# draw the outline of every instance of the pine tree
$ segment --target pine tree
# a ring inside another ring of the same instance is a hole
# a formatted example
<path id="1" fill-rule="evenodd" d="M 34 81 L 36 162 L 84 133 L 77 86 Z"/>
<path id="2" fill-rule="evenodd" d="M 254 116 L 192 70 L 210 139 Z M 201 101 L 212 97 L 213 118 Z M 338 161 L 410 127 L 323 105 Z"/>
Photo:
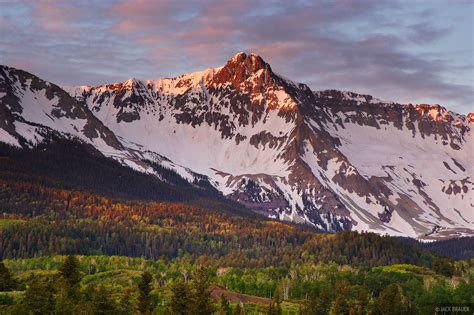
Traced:
<path id="1" fill-rule="evenodd" d="M 182 280 L 176 282 L 172 288 L 171 293 L 172 293 L 170 302 L 170 306 L 172 314 L 181 315 L 187 315 L 191 314 L 191 293 L 188 285 Z"/>
<path id="2" fill-rule="evenodd" d="M 120 299 L 117 307 L 118 309 L 118 314 L 129 314 L 133 313 L 133 306 L 130 300 L 131 296 L 131 289 L 129 288 L 125 288 L 123 292 L 123 296 Z"/>
<path id="3" fill-rule="evenodd" d="M 281 315 L 282 313 L 281 302 L 282 304 L 282 299 L 279 287 L 277 286 L 274 293 L 273 300 L 272 304 L 270 304 L 269 313 L 267 314 Z"/>
<path id="4" fill-rule="evenodd" d="M 7 291 L 15 289 L 16 285 L 16 281 L 9 270 L 4 264 L 3 261 L 0 261 L 0 291 Z"/>
<path id="5" fill-rule="evenodd" d="M 306 302 L 304 307 L 301 313 L 303 315 L 324 315 L 328 314 L 331 303 L 330 290 L 329 286 L 324 286 L 321 291 L 319 295 L 311 294 Z"/>
<path id="6" fill-rule="evenodd" d="M 204 266 L 200 266 L 193 272 L 193 280 L 191 286 L 193 297 L 193 313 L 197 315 L 202 315 L 211 314 L 215 311 L 215 307 L 212 298 L 210 288 L 210 278 L 208 270 Z"/>
<path id="7" fill-rule="evenodd" d="M 63 264 L 60 268 L 59 270 L 61 275 L 66 281 L 69 287 L 74 287 L 78 285 L 81 279 L 81 275 L 79 267 L 79 262 L 78 260 L 75 256 L 71 255 L 67 256 Z"/>
<path id="8" fill-rule="evenodd" d="M 40 281 L 36 280 L 31 282 L 25 292 L 24 304 L 27 311 L 27 313 L 38 314 L 51 314 L 54 312 L 55 300 L 54 293 L 54 289 L 52 285 L 49 280 L 45 281 Z"/>
<path id="9" fill-rule="evenodd" d="M 348 314 L 350 310 L 350 308 L 348 304 L 349 290 L 349 285 L 350 285 L 347 280 L 340 280 L 342 281 L 337 281 L 335 287 L 336 295 L 335 299 L 332 304 L 330 311 L 330 314 L 338 315 L 341 314 Z"/>
<path id="10" fill-rule="evenodd" d="M 151 304 L 150 293 L 152 289 L 151 285 L 152 279 L 152 275 L 148 272 L 144 272 L 141 277 L 141 279 L 138 285 L 139 295 L 138 302 L 138 306 L 139 310 L 141 313 L 146 314 L 150 312 L 151 308 Z"/>
<path id="11" fill-rule="evenodd" d="M 407 298 L 403 295 L 403 290 L 398 284 L 392 283 L 383 290 L 380 295 L 376 302 L 376 310 L 378 314 L 391 315 L 395 315 L 410 314 L 410 309 L 409 304 Z"/>
<path id="12" fill-rule="evenodd" d="M 115 302 L 108 291 L 103 285 L 99 285 L 96 289 L 92 302 L 94 314 L 104 314 L 104 315 L 108 314 L 112 315 L 117 313 L 117 307 Z"/>
<path id="13" fill-rule="evenodd" d="M 55 314 L 60 315 L 65 315 L 72 314 L 76 313 L 77 300 L 71 298 L 69 292 L 69 288 L 63 285 L 61 285 L 57 288 L 56 297 L 55 310 Z"/>
<path id="14" fill-rule="evenodd" d="M 447 277 L 452 277 L 454 273 L 455 269 L 452 262 L 448 259 L 435 257 L 433 260 L 432 265 L 433 270 L 437 273 L 443 275 Z"/>
<path id="15" fill-rule="evenodd" d="M 219 314 L 222 315 L 232 315 L 232 311 L 229 300 L 227 298 L 224 294 L 221 294 L 220 301 L 220 307 Z"/>

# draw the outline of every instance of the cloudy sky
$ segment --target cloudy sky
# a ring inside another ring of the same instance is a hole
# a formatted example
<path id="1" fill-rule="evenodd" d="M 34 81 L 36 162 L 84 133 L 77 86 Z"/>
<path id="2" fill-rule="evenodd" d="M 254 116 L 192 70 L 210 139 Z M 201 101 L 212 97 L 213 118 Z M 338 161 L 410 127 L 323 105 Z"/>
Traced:
<path id="1" fill-rule="evenodd" d="M 386 100 L 417 103 L 439 103 L 463 114 L 474 110 L 474 1 L 436 0 L 383 1 L 371 0 L 296 1 L 223 0 L 179 1 L 79 1 L 0 1 L 0 63 L 24 69 L 53 82 L 65 85 L 97 84 L 119 82 L 131 77 L 154 79 L 174 76 L 211 67 L 221 66 L 237 52 L 242 51 L 260 54 L 276 72 L 297 81 L 306 83 L 315 90 L 333 88 L 371 94 Z"/>

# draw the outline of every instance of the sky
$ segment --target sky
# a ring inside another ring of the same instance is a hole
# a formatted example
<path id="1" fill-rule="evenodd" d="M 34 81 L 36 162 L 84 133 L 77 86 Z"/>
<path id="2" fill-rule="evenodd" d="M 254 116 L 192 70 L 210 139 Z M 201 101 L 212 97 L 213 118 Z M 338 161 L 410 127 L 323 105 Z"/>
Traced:
<path id="1" fill-rule="evenodd" d="M 95 85 L 118 82 L 134 77 L 144 80 L 175 76 L 222 65 L 239 51 L 258 54 L 271 65 L 274 71 L 295 81 L 306 83 L 314 90 L 333 89 L 347 90 L 372 95 L 381 99 L 403 103 L 438 103 L 460 113 L 474 112 L 474 0 L 414 0 L 406 1 L 388 0 L 277 1 L 265 0 L 137 1 L 106 0 L 98 1 L 28 1 L 0 0 L 0 64 L 23 69 L 59 85 Z"/>

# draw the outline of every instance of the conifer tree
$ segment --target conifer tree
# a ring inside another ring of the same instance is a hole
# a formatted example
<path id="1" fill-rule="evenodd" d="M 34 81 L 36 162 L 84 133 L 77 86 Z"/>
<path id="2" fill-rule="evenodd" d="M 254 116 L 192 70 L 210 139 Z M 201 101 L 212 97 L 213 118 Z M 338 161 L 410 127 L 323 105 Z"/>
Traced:
<path id="1" fill-rule="evenodd" d="M 117 307 L 115 302 L 112 298 L 110 294 L 104 285 L 99 285 L 96 289 L 92 302 L 94 314 L 104 314 L 104 315 L 108 314 L 112 315 L 117 313 Z"/>
<path id="2" fill-rule="evenodd" d="M 433 259 L 432 266 L 433 270 L 437 273 L 443 275 L 447 277 L 452 277 L 454 273 L 455 269 L 452 262 L 445 258 L 440 258 L 436 257 Z"/>
<path id="3" fill-rule="evenodd" d="M 73 287 L 79 284 L 79 283 L 81 279 L 81 275 L 79 267 L 79 263 L 78 259 L 74 256 L 72 255 L 68 255 L 70 256 L 67 256 L 63 264 L 60 268 L 59 270 L 61 275 L 66 281 L 69 286 L 69 287 Z"/>
<path id="4" fill-rule="evenodd" d="M 0 291 L 7 291 L 15 289 L 16 285 L 16 281 L 9 270 L 4 264 L 3 261 L 0 261 Z"/>
<path id="5" fill-rule="evenodd" d="M 74 301 L 80 298 L 79 288 L 79 284 L 81 280 L 81 275 L 79 267 L 79 261 L 75 256 L 71 255 L 67 256 L 61 267 L 59 269 L 62 279 L 61 283 L 59 283 L 60 288 L 59 289 L 60 291 L 64 290 L 66 293 L 65 299 L 70 299 Z M 62 302 L 66 302 L 65 300 Z"/>
<path id="6" fill-rule="evenodd" d="M 172 293 L 170 303 L 171 313 L 178 315 L 186 315 L 191 314 L 191 293 L 188 285 L 182 280 L 180 280 L 173 285 L 171 293 Z"/>
<path id="7" fill-rule="evenodd" d="M 55 296 L 56 296 L 55 301 L 56 299 L 55 308 L 55 314 L 58 315 L 67 315 L 72 314 L 76 312 L 76 308 L 78 301 L 75 299 L 71 298 L 69 291 L 69 288 L 63 285 L 60 285 L 57 289 Z"/>
<path id="8" fill-rule="evenodd" d="M 348 304 L 349 290 L 349 284 L 347 280 L 336 281 L 335 290 L 336 296 L 334 301 L 333 302 L 330 310 L 330 314 L 338 315 L 339 314 L 347 314 L 350 312 L 350 308 Z"/>
<path id="9" fill-rule="evenodd" d="M 283 314 L 282 313 L 282 309 L 281 306 L 282 300 L 281 293 L 279 287 L 277 286 L 275 290 L 273 298 L 273 303 L 270 305 L 273 305 L 273 309 L 274 309 L 272 314 L 279 315 Z"/>
<path id="10" fill-rule="evenodd" d="M 49 280 L 45 281 L 34 280 L 34 281 L 30 283 L 25 293 L 24 301 L 24 305 L 28 313 L 33 314 L 51 314 L 54 312 L 55 300 L 54 293 L 54 289 L 52 285 Z"/>
<path id="11" fill-rule="evenodd" d="M 222 315 L 232 315 L 232 311 L 229 300 L 227 298 L 224 294 L 221 294 L 220 301 L 220 307 L 219 314 Z"/>
<path id="12" fill-rule="evenodd" d="M 380 295 L 376 303 L 376 311 L 378 314 L 391 315 L 395 315 L 410 314 L 410 309 L 409 304 L 407 298 L 403 295 L 403 290 L 397 283 L 392 283 L 383 290 Z"/>
<path id="13" fill-rule="evenodd" d="M 133 313 L 133 307 L 130 299 L 131 297 L 131 289 L 129 288 L 125 288 L 123 292 L 123 296 L 120 299 L 117 307 L 118 309 L 118 313 L 121 314 L 129 314 Z"/>
<path id="14" fill-rule="evenodd" d="M 152 279 L 152 275 L 148 272 L 144 272 L 141 277 L 141 279 L 138 285 L 139 294 L 138 303 L 139 303 L 138 307 L 140 312 L 144 314 L 146 314 L 150 312 L 151 308 L 151 304 L 150 293 L 152 289 L 151 285 Z"/>
<path id="15" fill-rule="evenodd" d="M 193 280 L 191 284 L 192 291 L 193 297 L 193 313 L 197 315 L 202 315 L 211 314 L 215 311 L 215 307 L 212 298 L 210 288 L 210 278 L 208 270 L 204 266 L 200 266 L 193 272 Z"/>

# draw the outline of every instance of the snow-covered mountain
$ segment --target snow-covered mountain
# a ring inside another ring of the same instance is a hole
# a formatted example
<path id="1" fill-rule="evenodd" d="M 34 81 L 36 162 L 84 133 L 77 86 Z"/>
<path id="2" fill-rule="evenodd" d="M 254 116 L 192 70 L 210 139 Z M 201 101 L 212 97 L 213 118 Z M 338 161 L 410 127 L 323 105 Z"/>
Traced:
<path id="1" fill-rule="evenodd" d="M 270 66 L 260 56 L 238 53 L 222 67 L 171 78 L 148 81 L 133 79 L 118 84 L 61 88 L 20 70 L 2 66 L 0 72 L 0 140 L 16 146 L 32 146 L 41 141 L 49 132 L 75 137 L 94 146 L 104 154 L 140 171 L 161 177 L 150 165 L 149 160 L 175 171 L 190 182 L 205 177 L 228 198 L 266 216 L 308 224 L 327 231 L 346 229 L 363 230 L 428 239 L 474 234 L 473 161 L 474 144 L 472 128 L 474 117 L 455 114 L 438 105 L 404 105 L 382 101 L 367 95 L 331 90 L 314 92 L 306 85 L 291 81 L 273 72 Z"/>

